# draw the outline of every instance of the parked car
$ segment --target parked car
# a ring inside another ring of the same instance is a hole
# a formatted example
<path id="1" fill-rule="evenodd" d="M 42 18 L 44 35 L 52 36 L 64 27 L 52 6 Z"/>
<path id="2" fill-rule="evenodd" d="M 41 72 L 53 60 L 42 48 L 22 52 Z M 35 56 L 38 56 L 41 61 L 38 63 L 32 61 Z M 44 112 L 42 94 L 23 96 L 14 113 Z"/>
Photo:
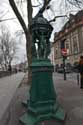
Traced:
<path id="1" fill-rule="evenodd" d="M 75 62 L 72 67 L 72 71 L 74 72 L 78 72 L 78 62 Z"/>
<path id="2" fill-rule="evenodd" d="M 55 66 L 55 71 L 57 72 L 59 68 L 59 65 L 57 63 Z"/>
<path id="3" fill-rule="evenodd" d="M 61 68 L 58 68 L 57 72 L 60 73 L 64 73 L 64 71 L 63 67 L 59 67 Z M 72 71 L 70 68 L 66 67 L 65 68 L 65 72 L 67 73 L 71 73 Z"/>

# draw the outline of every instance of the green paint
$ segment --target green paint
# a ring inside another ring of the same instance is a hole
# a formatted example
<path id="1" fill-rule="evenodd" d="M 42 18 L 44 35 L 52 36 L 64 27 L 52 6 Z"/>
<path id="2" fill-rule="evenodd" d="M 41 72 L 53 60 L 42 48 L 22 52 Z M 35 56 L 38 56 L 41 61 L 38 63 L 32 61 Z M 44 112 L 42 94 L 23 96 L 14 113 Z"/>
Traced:
<path id="1" fill-rule="evenodd" d="M 53 70 L 53 66 L 50 62 L 50 60 L 46 59 L 42 59 L 38 60 L 34 60 L 31 66 L 32 70 L 32 85 L 30 91 L 30 99 L 27 105 L 28 109 L 28 112 L 23 115 L 20 120 L 26 125 L 33 125 L 38 122 L 45 120 L 52 119 L 52 118 L 58 120 L 63 121 L 65 117 L 65 113 L 63 109 L 60 107 L 59 106 L 56 101 L 56 93 L 54 89 L 52 75 Z"/>
<path id="2" fill-rule="evenodd" d="M 32 71 L 32 84 L 29 92 L 30 94 L 30 98 L 28 102 L 27 100 L 27 111 L 20 119 L 21 122 L 25 124 L 23 125 L 33 125 L 38 122 L 49 119 L 54 119 L 62 121 L 64 120 L 65 114 L 63 110 L 58 105 L 56 101 L 56 93 L 53 84 L 52 74 L 53 72 L 53 66 L 48 58 L 48 56 L 50 52 L 50 44 L 49 40 L 51 32 L 52 32 L 52 28 L 51 26 L 45 18 L 40 14 L 41 15 L 37 15 L 34 19 L 31 27 L 32 35 L 32 63 L 30 67 Z M 38 49 L 37 49 L 35 44 L 39 45 L 38 46 Z"/>

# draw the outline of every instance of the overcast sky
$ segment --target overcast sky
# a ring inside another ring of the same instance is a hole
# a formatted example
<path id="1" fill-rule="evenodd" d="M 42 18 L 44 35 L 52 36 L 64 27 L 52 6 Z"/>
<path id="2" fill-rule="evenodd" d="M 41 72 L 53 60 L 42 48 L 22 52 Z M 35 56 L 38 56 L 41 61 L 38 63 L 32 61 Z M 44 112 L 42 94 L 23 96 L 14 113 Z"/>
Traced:
<path id="1" fill-rule="evenodd" d="M 66 0 L 63 0 L 63 4 L 61 4 L 62 0 L 51 0 L 53 1 L 49 4 L 51 5 L 51 9 L 50 10 L 45 12 L 44 14 L 45 18 L 46 16 L 48 20 L 52 19 L 54 16 L 61 15 L 65 15 L 65 14 L 69 15 L 70 11 L 73 13 L 76 13 L 77 12 L 77 8 L 73 7 L 72 9 L 65 8 L 65 4 L 64 1 Z M 0 0 L 0 19 L 3 20 L 1 19 L 12 18 L 16 18 L 16 17 L 13 12 L 9 4 L 8 0 Z M 17 19 L 13 20 L 4 22 L 0 22 L 0 25 L 5 24 L 8 28 L 8 30 L 9 28 L 12 35 L 17 31 L 22 30 L 22 29 Z M 19 40 L 20 44 L 20 49 L 18 53 L 19 57 L 19 61 L 20 63 L 23 59 L 26 53 L 25 40 L 23 36 L 23 40 L 22 38 L 20 42 Z M 52 33 L 57 32 L 58 32 L 65 23 L 66 19 L 67 18 L 60 18 L 62 19 L 57 19 L 56 21 L 52 23 L 53 28 L 54 26 L 54 32 Z M 26 3 L 24 3 L 24 8 L 23 12 L 24 10 L 24 15 L 26 16 L 27 14 L 25 9 L 26 7 Z M 40 8 L 35 8 L 37 9 L 34 9 L 33 13 L 34 12 L 33 16 L 34 15 L 35 15 L 39 9 Z M 38 4 L 35 2 L 38 0 L 34 0 L 34 4 Z M 51 40 L 52 42 L 53 40 L 53 34 Z M 25 17 L 25 21 L 27 22 L 27 20 Z M 18 36 L 17 40 L 18 40 L 20 36 Z"/>

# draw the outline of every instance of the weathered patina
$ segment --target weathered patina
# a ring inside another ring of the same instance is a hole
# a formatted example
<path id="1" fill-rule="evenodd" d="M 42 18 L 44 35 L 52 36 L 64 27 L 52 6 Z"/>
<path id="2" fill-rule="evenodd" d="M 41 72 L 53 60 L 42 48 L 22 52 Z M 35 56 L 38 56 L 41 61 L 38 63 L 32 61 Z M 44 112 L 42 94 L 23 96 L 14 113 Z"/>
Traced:
<path id="1" fill-rule="evenodd" d="M 32 24 L 30 27 L 30 29 L 32 33 L 32 62 L 31 66 L 32 74 L 32 84 L 30 90 L 30 98 L 28 102 L 27 103 L 28 111 L 21 117 L 21 121 L 26 125 L 32 125 L 40 121 L 42 121 L 48 119 L 52 119 L 50 118 L 56 119 L 61 121 L 65 119 L 64 118 L 65 115 L 62 109 L 57 104 L 56 97 L 56 93 L 53 84 L 52 74 L 53 70 L 53 64 L 52 66 L 50 59 L 49 61 L 48 56 L 50 53 L 50 43 L 49 38 L 50 40 L 51 33 L 53 29 L 51 25 L 49 23 L 43 16 L 40 12 L 34 19 L 33 18 Z"/>

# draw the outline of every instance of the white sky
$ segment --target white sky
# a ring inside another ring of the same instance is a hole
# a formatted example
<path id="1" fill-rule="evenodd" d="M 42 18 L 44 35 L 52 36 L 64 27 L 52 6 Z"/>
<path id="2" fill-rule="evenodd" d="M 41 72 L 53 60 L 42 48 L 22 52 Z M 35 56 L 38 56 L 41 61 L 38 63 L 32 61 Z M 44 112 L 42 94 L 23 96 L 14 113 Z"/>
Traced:
<path id="1" fill-rule="evenodd" d="M 69 14 L 69 11 L 72 9 L 68 9 L 64 8 L 65 3 L 64 2 L 66 0 L 63 0 L 63 4 L 64 5 L 59 4 L 62 2 L 62 0 L 52 0 L 51 4 L 50 2 L 51 8 L 51 10 L 44 13 L 44 16 L 47 17 L 48 20 L 52 19 L 54 16 L 61 15 Z M 9 4 L 8 0 L 0 0 L 0 17 L 1 21 L 2 19 L 11 18 L 15 18 L 13 17 L 17 18 L 16 17 L 13 12 Z M 9 29 L 10 29 L 12 35 L 17 31 L 22 30 L 22 29 L 17 19 L 15 20 L 13 20 L 4 22 L 0 22 L 0 25 L 5 24 L 8 28 Z M 20 49 L 17 55 L 19 56 L 19 62 L 23 61 L 23 59 L 26 53 L 26 49 L 25 45 L 26 45 L 24 37 L 20 42 L 19 40 L 20 45 Z M 54 26 L 54 32 L 58 32 L 64 24 L 65 23 L 65 19 L 67 18 L 61 18 L 63 19 L 58 18 L 54 23 L 52 23 L 53 28 Z M 34 15 L 37 13 L 38 9 L 37 7 L 36 10 L 35 8 L 33 12 L 34 12 L 33 16 Z M 75 13 L 77 12 L 77 8 L 74 7 L 72 10 L 73 10 L 73 14 L 75 11 Z M 25 7 L 26 9 L 26 5 L 24 5 L 24 12 L 26 12 Z M 34 0 L 34 4 L 36 4 L 36 0 Z M 53 34 L 51 40 L 53 41 Z M 24 15 L 27 15 L 27 13 L 24 13 Z M 18 36 L 17 40 L 18 40 L 20 36 Z M 26 22 L 26 17 L 25 20 Z M 6 16 L 3 16 L 4 15 Z"/>

